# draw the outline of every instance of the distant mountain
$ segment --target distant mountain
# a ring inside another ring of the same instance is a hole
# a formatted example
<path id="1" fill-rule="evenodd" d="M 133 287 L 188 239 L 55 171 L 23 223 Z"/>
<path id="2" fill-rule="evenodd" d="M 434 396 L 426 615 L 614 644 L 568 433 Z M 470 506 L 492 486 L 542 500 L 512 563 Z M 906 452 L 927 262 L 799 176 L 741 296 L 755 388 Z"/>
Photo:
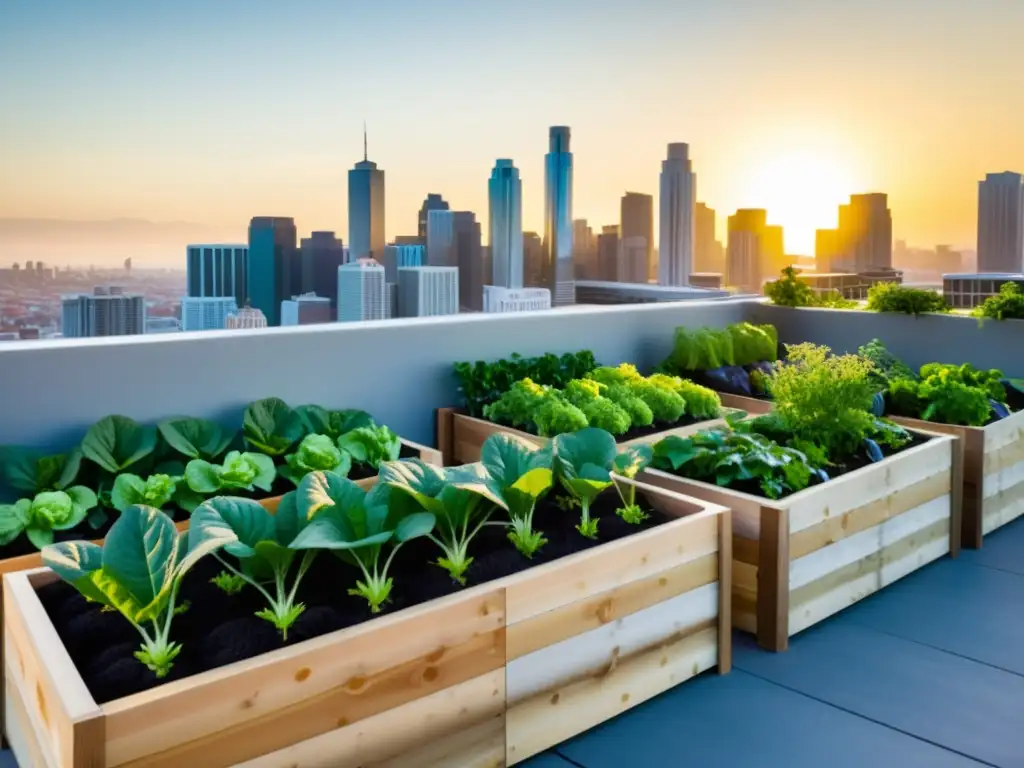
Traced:
<path id="1" fill-rule="evenodd" d="M 77 241 L 117 243 L 175 243 L 183 245 L 189 242 L 228 240 L 234 242 L 244 241 L 246 234 L 244 226 L 238 228 L 188 222 L 155 222 L 141 219 L 79 220 L 35 218 L 0 218 L 0 242 L 60 242 Z"/>

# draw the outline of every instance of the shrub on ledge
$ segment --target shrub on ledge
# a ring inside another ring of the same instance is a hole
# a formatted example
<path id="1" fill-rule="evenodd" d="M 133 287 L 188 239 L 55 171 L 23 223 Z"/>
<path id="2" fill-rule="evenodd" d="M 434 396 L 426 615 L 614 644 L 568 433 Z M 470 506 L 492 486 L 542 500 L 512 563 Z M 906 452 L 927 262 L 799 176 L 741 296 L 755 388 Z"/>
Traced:
<path id="1" fill-rule="evenodd" d="M 858 307 L 858 302 L 844 298 L 838 291 L 833 290 L 823 295 L 816 294 L 807 283 L 799 280 L 797 270 L 790 266 L 783 269 L 779 279 L 765 284 L 765 294 L 775 305 L 791 307 L 818 307 L 840 309 L 849 309 Z"/>
<path id="2" fill-rule="evenodd" d="M 942 295 L 930 290 L 905 287 L 896 283 L 877 283 L 869 289 L 867 309 L 871 311 L 909 314 L 916 315 L 926 313 L 945 313 L 950 311 L 950 307 Z"/>
<path id="3" fill-rule="evenodd" d="M 974 311 L 975 317 L 1001 320 L 1012 319 L 1024 319 L 1024 294 L 1016 282 L 1006 282 L 1001 286 L 999 295 L 989 297 L 979 306 Z"/>

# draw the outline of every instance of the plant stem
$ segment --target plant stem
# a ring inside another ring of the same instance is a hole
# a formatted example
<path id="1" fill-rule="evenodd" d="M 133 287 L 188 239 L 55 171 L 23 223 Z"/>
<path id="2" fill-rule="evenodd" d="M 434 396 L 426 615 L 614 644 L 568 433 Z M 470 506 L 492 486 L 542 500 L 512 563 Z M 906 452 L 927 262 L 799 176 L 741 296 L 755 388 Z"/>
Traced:
<path id="1" fill-rule="evenodd" d="M 276 602 L 265 589 L 256 581 L 250 578 L 222 558 L 219 553 L 215 552 L 212 554 L 224 567 L 257 589 L 271 605 Z"/>

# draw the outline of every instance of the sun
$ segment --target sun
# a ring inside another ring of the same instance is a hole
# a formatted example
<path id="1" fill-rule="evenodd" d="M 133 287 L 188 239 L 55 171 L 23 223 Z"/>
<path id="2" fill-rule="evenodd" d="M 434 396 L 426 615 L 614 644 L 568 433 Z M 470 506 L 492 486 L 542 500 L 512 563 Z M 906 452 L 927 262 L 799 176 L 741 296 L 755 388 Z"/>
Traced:
<path id="1" fill-rule="evenodd" d="M 767 208 L 769 223 L 783 226 L 787 254 L 814 256 L 815 230 L 835 227 L 837 223 L 838 206 L 847 201 L 851 192 L 855 192 L 852 175 L 836 158 L 824 153 L 808 151 L 793 151 L 774 157 L 756 169 L 749 181 L 749 188 L 744 196 L 754 207 Z"/>

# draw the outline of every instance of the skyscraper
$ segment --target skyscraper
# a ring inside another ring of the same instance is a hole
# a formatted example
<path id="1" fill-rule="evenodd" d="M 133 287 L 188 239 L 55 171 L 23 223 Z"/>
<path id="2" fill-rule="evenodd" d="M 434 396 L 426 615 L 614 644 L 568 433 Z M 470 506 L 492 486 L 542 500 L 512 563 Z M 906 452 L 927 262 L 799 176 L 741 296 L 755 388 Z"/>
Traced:
<path id="1" fill-rule="evenodd" d="M 629 282 L 646 283 L 654 271 L 653 252 L 653 196 L 634 192 L 626 192 L 621 199 L 620 212 L 620 236 L 623 243 L 629 240 L 634 250 L 639 244 L 642 237 L 644 247 L 643 262 L 643 276 L 634 268 L 637 264 L 632 264 L 629 273 L 632 278 Z M 630 253 L 635 258 L 635 251 Z"/>
<path id="2" fill-rule="evenodd" d="M 741 209 L 728 218 L 728 237 L 726 275 L 726 281 L 728 285 L 750 293 L 759 293 L 765 279 L 773 274 L 768 266 L 777 250 L 781 250 L 781 243 L 776 243 L 776 239 L 781 240 L 781 228 L 770 228 L 767 224 L 767 212 L 762 209 Z"/>
<path id="3" fill-rule="evenodd" d="M 449 205 L 440 194 L 433 193 L 429 193 L 422 204 L 418 214 L 418 235 L 420 244 L 426 245 L 427 235 L 427 225 L 429 212 L 433 210 L 449 210 Z"/>
<path id="4" fill-rule="evenodd" d="M 338 298 L 337 321 L 344 322 L 386 319 L 388 302 L 384 267 L 374 259 L 362 258 L 345 264 L 338 268 Z"/>
<path id="5" fill-rule="evenodd" d="M 1021 174 L 1008 172 L 987 174 L 984 181 L 979 182 L 977 265 L 978 272 L 1012 273 L 1024 273 L 1024 188 Z"/>
<path id="6" fill-rule="evenodd" d="M 427 260 L 429 266 L 457 267 L 459 271 L 459 304 L 462 309 L 481 311 L 483 300 L 483 286 L 485 282 L 485 261 L 481 241 L 481 229 L 472 212 L 433 210 L 428 213 Z"/>
<path id="7" fill-rule="evenodd" d="M 281 326 L 288 326 L 327 323 L 332 322 L 336 315 L 332 312 L 330 299 L 318 296 L 314 293 L 306 293 L 282 302 L 281 313 Z"/>
<path id="8" fill-rule="evenodd" d="M 368 160 L 366 134 L 364 126 L 364 159 L 356 164 L 348 174 L 348 186 L 349 240 L 350 262 L 367 257 L 382 258 L 385 245 L 385 174 L 375 163 Z"/>
<path id="9" fill-rule="evenodd" d="M 93 294 L 83 294 L 62 296 L 62 335 L 67 338 L 74 338 L 145 334 L 146 328 L 145 298 L 139 294 L 125 294 L 120 286 L 95 287 Z"/>
<path id="10" fill-rule="evenodd" d="M 723 248 L 721 243 L 717 240 L 717 229 L 716 212 L 701 201 L 695 205 L 694 220 L 695 241 L 694 246 L 694 262 L 692 273 L 724 273 L 725 269 Z"/>
<path id="11" fill-rule="evenodd" d="M 684 286 L 689 284 L 689 276 L 694 270 L 696 183 L 687 143 L 670 143 L 668 147 L 667 159 L 663 161 L 660 177 L 660 225 L 658 283 L 662 285 L 673 286 Z"/>
<path id="12" fill-rule="evenodd" d="M 605 225 L 597 238 L 597 265 L 598 273 L 596 279 L 600 281 L 613 282 L 618 280 L 618 271 L 620 240 L 619 225 Z"/>
<path id="13" fill-rule="evenodd" d="M 618 282 L 640 284 L 648 284 L 648 261 L 650 250 L 646 237 L 640 236 L 622 237 L 619 244 L 619 253 L 616 278 Z"/>
<path id="14" fill-rule="evenodd" d="M 398 269 L 405 267 L 416 267 L 423 266 L 426 262 L 426 246 L 418 244 L 413 245 L 407 244 L 402 245 L 392 244 L 385 247 L 382 263 L 385 269 L 386 281 L 398 285 Z"/>
<path id="15" fill-rule="evenodd" d="M 541 237 L 536 232 L 523 232 L 524 287 L 542 287 L 544 283 L 544 255 Z"/>
<path id="16" fill-rule="evenodd" d="M 418 317 L 457 314 L 459 309 L 458 302 L 459 285 L 458 270 L 453 267 L 416 266 L 418 267 L 398 267 L 398 301 L 399 315 L 403 317 Z"/>
<path id="17" fill-rule="evenodd" d="M 593 230 L 586 219 L 575 219 L 573 223 L 573 254 L 576 278 L 582 280 L 591 280 L 596 279 L 597 267 L 596 241 Z"/>
<path id="18" fill-rule="evenodd" d="M 302 278 L 301 285 L 296 287 L 304 293 L 314 292 L 320 297 L 329 299 L 331 310 L 336 310 L 337 302 L 337 270 L 345 261 L 345 250 L 342 240 L 332 231 L 314 231 L 309 238 L 301 239 L 301 266 Z"/>
<path id="19" fill-rule="evenodd" d="M 491 285 L 509 288 L 523 288 L 524 269 L 523 258 L 522 202 L 522 186 L 518 170 L 510 159 L 498 159 L 488 182 L 489 200 L 489 244 L 492 263 Z"/>
<path id="20" fill-rule="evenodd" d="M 575 304 L 575 289 L 573 255 L 572 205 L 573 173 L 573 156 L 570 150 L 570 128 L 566 126 L 552 126 L 549 131 L 549 152 L 545 157 L 545 178 L 544 287 L 550 289 L 553 307 Z"/>
<path id="21" fill-rule="evenodd" d="M 849 203 L 840 205 L 837 230 L 819 230 L 816 234 L 816 267 L 817 271 L 859 273 L 873 270 L 893 268 L 892 216 L 887 203 L 887 195 L 883 193 L 851 195 Z"/>
<path id="22" fill-rule="evenodd" d="M 301 271 L 296 244 L 296 231 L 294 220 L 288 217 L 255 217 L 250 221 L 248 254 L 249 260 L 248 287 L 250 304 L 262 312 L 270 326 L 280 325 L 280 303 L 301 290 Z"/>
<path id="23" fill-rule="evenodd" d="M 248 269 L 248 247 L 244 244 L 199 244 L 186 246 L 187 296 L 195 298 L 219 298 L 232 297 L 240 306 L 248 297 L 247 273 Z"/>
<path id="24" fill-rule="evenodd" d="M 183 297 L 181 304 L 181 330 L 186 331 L 197 331 L 218 330 L 226 328 L 226 317 L 239 311 L 234 297 Z"/>

